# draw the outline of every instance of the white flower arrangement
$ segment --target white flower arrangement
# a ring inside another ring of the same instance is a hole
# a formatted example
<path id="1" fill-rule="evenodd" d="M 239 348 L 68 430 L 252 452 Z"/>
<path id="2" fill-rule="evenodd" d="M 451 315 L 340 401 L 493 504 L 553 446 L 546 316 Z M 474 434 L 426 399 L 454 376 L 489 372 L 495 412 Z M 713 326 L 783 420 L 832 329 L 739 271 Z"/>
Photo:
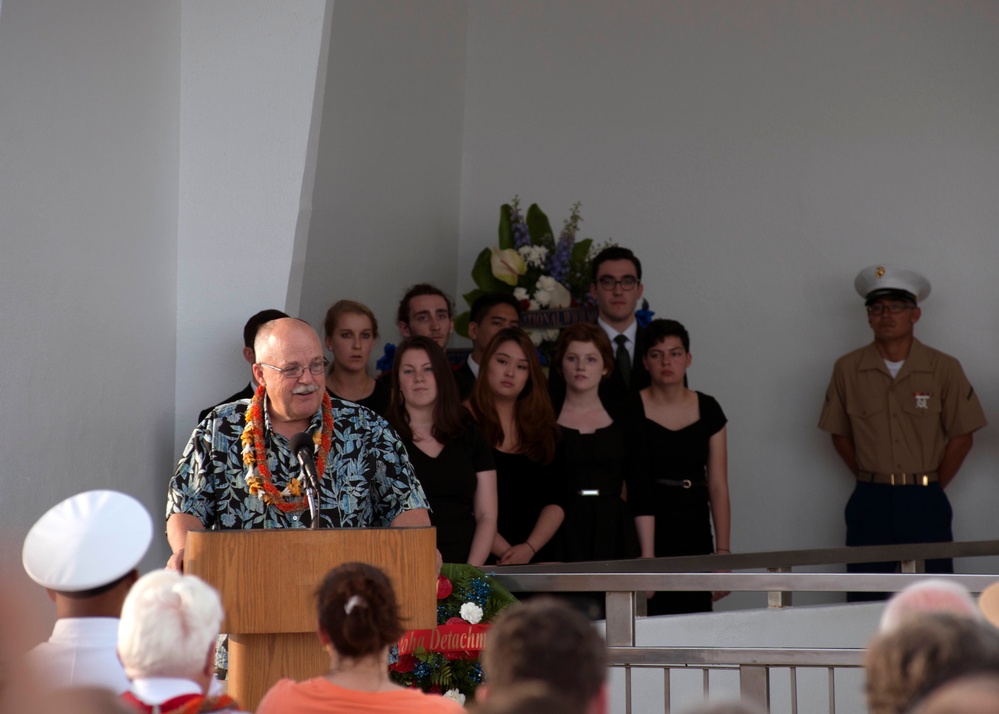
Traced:
<path id="1" fill-rule="evenodd" d="M 460 705 L 464 705 L 466 700 L 466 696 L 457 689 L 450 689 L 445 692 L 443 696 L 456 702 L 460 704 Z"/>
<path id="2" fill-rule="evenodd" d="M 483 614 L 483 610 L 478 604 L 471 602 L 466 602 L 461 607 L 459 611 L 459 616 L 467 622 L 471 624 L 477 624 L 482 620 Z"/>

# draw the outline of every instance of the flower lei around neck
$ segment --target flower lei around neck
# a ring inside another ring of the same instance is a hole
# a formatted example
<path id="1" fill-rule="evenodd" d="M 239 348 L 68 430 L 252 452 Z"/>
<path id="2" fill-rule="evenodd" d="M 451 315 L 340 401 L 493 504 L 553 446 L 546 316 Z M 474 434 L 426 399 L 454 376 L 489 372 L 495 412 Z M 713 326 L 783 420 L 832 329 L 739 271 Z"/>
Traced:
<path id="1" fill-rule="evenodd" d="M 261 498 L 266 505 L 275 507 L 284 513 L 304 511 L 307 507 L 307 500 L 302 497 L 302 483 L 298 477 L 291 478 L 284 489 L 279 491 L 273 483 L 273 477 L 268 466 L 266 446 L 264 442 L 264 403 L 265 387 L 262 383 L 256 391 L 245 414 L 246 425 L 241 435 L 243 461 L 247 468 L 246 482 L 250 494 Z M 322 405 L 322 430 L 313 435 L 314 442 L 319 448 L 316 463 L 316 471 L 322 479 L 331 448 L 333 427 L 332 409 L 329 396 L 324 390 Z"/>

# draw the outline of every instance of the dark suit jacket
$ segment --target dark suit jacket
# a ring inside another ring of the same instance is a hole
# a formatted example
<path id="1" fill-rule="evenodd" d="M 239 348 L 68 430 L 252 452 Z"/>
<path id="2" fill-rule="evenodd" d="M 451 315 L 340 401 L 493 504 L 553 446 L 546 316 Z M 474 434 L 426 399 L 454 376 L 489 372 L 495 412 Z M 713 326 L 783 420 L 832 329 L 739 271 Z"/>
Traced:
<path id="1" fill-rule="evenodd" d="M 454 371 L 454 375 L 458 386 L 460 397 L 463 401 L 469 397 L 476 382 L 476 377 L 472 372 L 466 360 L 459 368 Z"/>
<path id="2" fill-rule="evenodd" d="M 219 406 L 243 399 L 251 399 L 254 395 L 255 391 L 251 382 L 239 392 L 234 394 L 222 401 L 200 412 L 198 420 L 199 423 L 205 420 L 205 419 L 215 407 Z"/>

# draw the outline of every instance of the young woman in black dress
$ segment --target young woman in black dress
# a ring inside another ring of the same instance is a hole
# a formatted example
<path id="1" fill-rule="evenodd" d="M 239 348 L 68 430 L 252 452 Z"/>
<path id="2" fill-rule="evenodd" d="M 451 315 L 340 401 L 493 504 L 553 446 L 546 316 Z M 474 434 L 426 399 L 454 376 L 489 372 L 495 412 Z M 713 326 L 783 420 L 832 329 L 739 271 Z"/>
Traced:
<path id="1" fill-rule="evenodd" d="M 333 356 L 326 378 L 326 388 L 332 397 L 356 403 L 368 408 L 380 415 L 384 415 L 388 406 L 389 391 L 387 382 L 378 382 L 367 373 L 367 366 L 373 346 L 378 337 L 378 323 L 371 309 L 356 301 L 340 300 L 329 308 L 324 320 L 325 345 Z"/>
<path id="2" fill-rule="evenodd" d="M 654 528 L 647 465 L 641 440 L 636 438 L 637 400 L 629 423 L 622 417 L 614 421 L 601 402 L 598 392 L 601 382 L 610 375 L 614 364 L 613 350 L 606 334 L 599 325 L 585 323 L 573 325 L 563 330 L 554 355 L 553 366 L 563 377 L 566 387 L 565 400 L 558 416 L 560 431 L 559 449 L 565 469 L 568 494 L 562 531 L 564 559 L 569 562 L 628 558 L 636 556 L 654 557 L 653 538 Z"/>
<path id="3" fill-rule="evenodd" d="M 715 398 L 684 387 L 684 376 L 692 361 L 688 332 L 678 321 L 660 319 L 652 321 L 645 331 L 640 351 L 651 378 L 651 385 L 640 392 L 644 416 L 645 438 L 650 450 L 649 458 L 655 514 L 655 555 L 662 557 L 730 552 L 730 507 L 727 472 L 726 418 Z M 649 615 L 712 610 L 712 602 L 728 593 L 658 592 L 648 603 Z"/>
<path id="4" fill-rule="evenodd" d="M 469 408 L 493 449 L 496 462 L 499 505 L 498 531 L 492 550 L 498 564 L 507 565 L 560 560 L 561 554 L 556 535 L 564 517 L 561 468 L 553 463 L 556 450 L 557 425 L 547 390 L 547 384 L 535 348 L 527 334 L 518 328 L 505 328 L 494 336 L 484 354 L 480 374 L 468 403 Z"/>
<path id="5" fill-rule="evenodd" d="M 431 506 L 430 520 L 437 529 L 437 545 L 444 562 L 484 565 L 493 545 L 497 524 L 497 498 L 496 473 L 492 451 L 478 427 L 460 403 L 456 383 L 443 350 L 431 338 L 415 336 L 406 339 L 398 346 L 393 367 L 391 397 L 387 418 L 402 439 Z"/>

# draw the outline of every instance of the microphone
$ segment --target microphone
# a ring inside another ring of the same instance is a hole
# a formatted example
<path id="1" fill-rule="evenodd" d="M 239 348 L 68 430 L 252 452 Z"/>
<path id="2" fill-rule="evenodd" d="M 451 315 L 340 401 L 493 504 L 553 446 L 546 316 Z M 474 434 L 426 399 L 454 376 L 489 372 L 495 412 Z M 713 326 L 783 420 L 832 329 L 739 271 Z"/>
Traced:
<path id="1" fill-rule="evenodd" d="M 301 468 L 307 479 L 308 485 L 318 493 L 319 491 L 319 480 L 313 455 L 314 451 L 314 444 L 313 437 L 304 431 L 294 435 L 290 441 L 290 448 L 297 458 L 300 464 Z"/>

